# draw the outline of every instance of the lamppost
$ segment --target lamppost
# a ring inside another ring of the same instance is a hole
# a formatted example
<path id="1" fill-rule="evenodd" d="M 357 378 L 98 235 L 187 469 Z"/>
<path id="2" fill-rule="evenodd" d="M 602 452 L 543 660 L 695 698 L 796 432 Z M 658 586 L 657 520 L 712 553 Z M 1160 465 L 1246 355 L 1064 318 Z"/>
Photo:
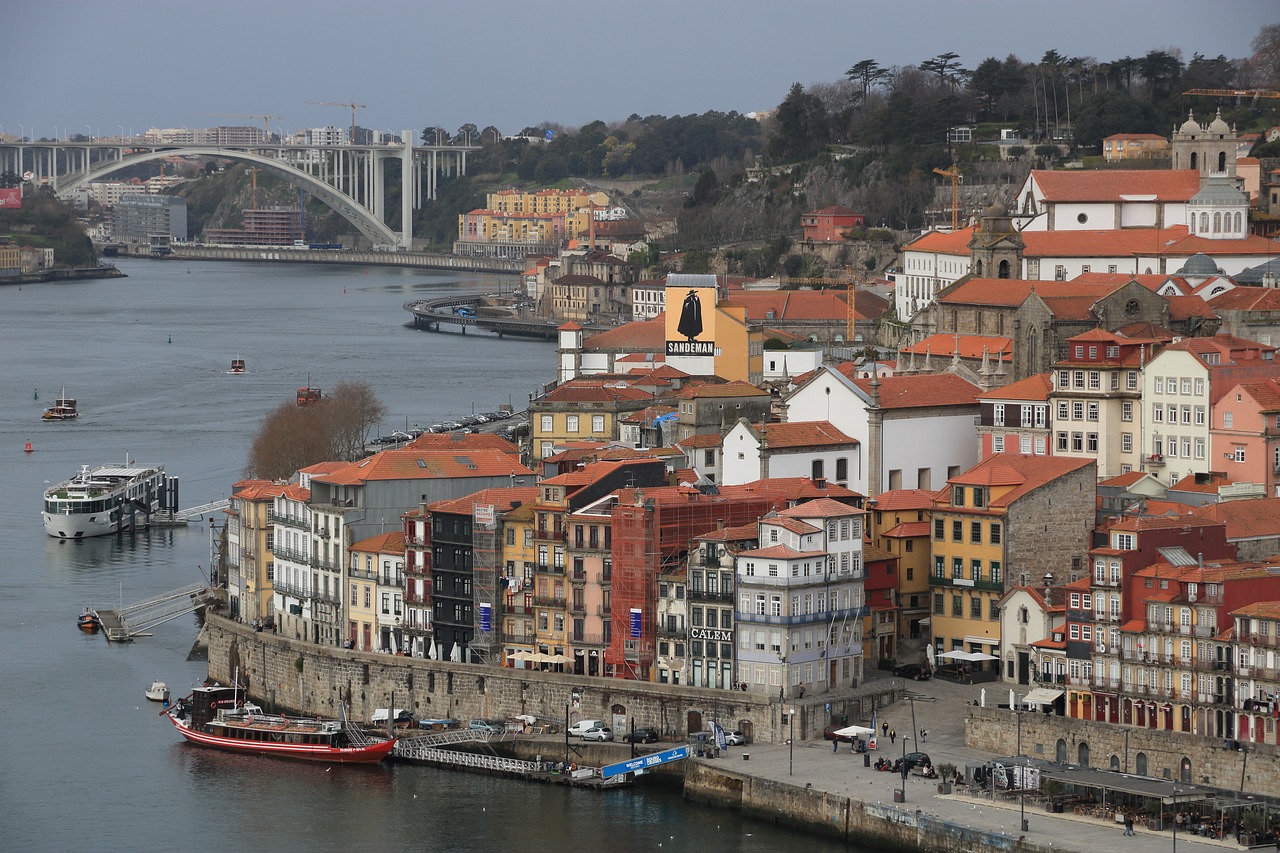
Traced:
<path id="1" fill-rule="evenodd" d="M 1019 782 L 1020 804 L 1020 821 L 1021 831 L 1025 833 L 1029 830 L 1028 822 L 1025 817 L 1025 792 L 1029 775 L 1029 763 L 1022 761 L 1021 777 Z M 1021 738 L 1021 723 L 1022 711 L 1015 711 L 1017 722 L 1017 741 L 1018 757 L 1022 759 Z"/>
<path id="2" fill-rule="evenodd" d="M 903 741 L 901 765 L 902 787 L 902 802 L 905 802 L 908 774 L 908 769 L 906 761 L 906 743 L 913 737 L 909 735 L 903 735 Z"/>
<path id="3" fill-rule="evenodd" d="M 789 749 L 789 775 L 794 775 L 794 744 L 795 728 L 794 723 L 796 712 L 795 706 L 791 706 L 787 712 L 789 716 L 790 730 L 790 736 L 788 741 Z"/>
<path id="4" fill-rule="evenodd" d="M 1175 786 L 1172 790 L 1173 795 L 1172 802 L 1171 823 L 1172 821 L 1172 852 L 1176 853 L 1177 833 L 1178 824 L 1177 819 L 1177 795 L 1183 791 Z"/>

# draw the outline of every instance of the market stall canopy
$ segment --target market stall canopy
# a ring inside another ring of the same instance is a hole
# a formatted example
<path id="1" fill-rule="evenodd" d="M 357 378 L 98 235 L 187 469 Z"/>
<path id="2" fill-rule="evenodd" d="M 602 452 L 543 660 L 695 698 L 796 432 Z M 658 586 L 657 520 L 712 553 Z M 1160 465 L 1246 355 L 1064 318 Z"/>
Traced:
<path id="1" fill-rule="evenodd" d="M 851 725 L 834 731 L 833 734 L 840 737 L 863 737 L 875 734 L 875 729 L 863 726 L 855 725 Z"/>
<path id="2" fill-rule="evenodd" d="M 1064 694 L 1064 691 L 1045 688 L 1035 688 L 1027 693 L 1022 700 L 1024 704 L 1040 704 L 1042 705 L 1051 704 Z"/>

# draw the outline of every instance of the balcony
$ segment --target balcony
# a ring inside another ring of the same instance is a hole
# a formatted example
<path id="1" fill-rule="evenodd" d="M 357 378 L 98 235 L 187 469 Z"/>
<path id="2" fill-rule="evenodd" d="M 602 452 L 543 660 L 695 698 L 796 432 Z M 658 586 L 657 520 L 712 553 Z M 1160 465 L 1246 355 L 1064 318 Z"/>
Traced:
<path id="1" fill-rule="evenodd" d="M 603 634 L 599 633 L 583 633 L 575 632 L 570 635 L 570 641 L 575 645 L 602 646 L 606 645 Z"/>
<path id="2" fill-rule="evenodd" d="M 377 581 L 377 575 L 376 570 L 368 570 L 354 567 L 347 570 L 348 577 L 367 580 Z"/>
<path id="3" fill-rule="evenodd" d="M 431 543 L 429 539 L 415 536 L 406 536 L 406 546 L 416 548 L 427 548 L 431 547 Z"/>
<path id="4" fill-rule="evenodd" d="M 683 626 L 673 628 L 663 625 L 658 628 L 657 634 L 659 638 L 666 639 L 678 639 L 682 640 L 686 638 L 686 631 Z"/>
<path id="5" fill-rule="evenodd" d="M 976 581 L 964 578 L 955 578 L 930 576 L 929 583 L 931 587 L 952 587 L 962 589 L 971 589 L 985 591 L 1003 592 L 1004 587 L 1002 582 L 983 580 Z"/>
<path id="6" fill-rule="evenodd" d="M 772 625 L 786 626 L 830 623 L 833 619 L 856 618 L 866 615 L 867 611 L 865 607 L 791 616 L 781 616 L 758 614 L 747 614 L 739 613 L 735 614 L 735 621 L 741 624 Z"/>
<path id="7" fill-rule="evenodd" d="M 687 600 L 694 601 L 731 602 L 734 597 L 732 591 L 722 592 L 714 592 L 702 590 L 696 590 L 691 588 L 687 590 Z"/>
<path id="8" fill-rule="evenodd" d="M 566 600 L 563 596 L 559 597 L 549 596 L 534 596 L 534 602 L 535 606 L 542 607 L 548 607 L 560 609 L 564 609 L 566 604 Z"/>
<path id="9" fill-rule="evenodd" d="M 283 514 L 279 514 L 269 510 L 266 517 L 269 523 L 282 525 L 309 531 L 310 527 L 310 520 L 295 515 Z"/>
<path id="10" fill-rule="evenodd" d="M 1147 465 L 1155 467 L 1163 467 L 1165 463 L 1164 458 L 1162 454 L 1152 454 L 1144 458 L 1144 461 Z"/>
<path id="11" fill-rule="evenodd" d="M 580 601 L 575 601 L 570 606 L 570 612 L 575 615 L 586 616 L 586 608 L 584 603 Z"/>
<path id="12" fill-rule="evenodd" d="M 310 556 L 303 552 L 297 551 L 283 546 L 279 546 L 273 549 L 273 554 L 276 560 L 284 560 L 303 565 L 310 565 Z"/>
<path id="13" fill-rule="evenodd" d="M 565 566 L 561 565 L 555 565 L 541 564 L 541 563 L 536 566 L 535 573 L 558 575 L 562 576 L 566 574 Z"/>
<path id="14" fill-rule="evenodd" d="M 560 531 L 550 530 L 543 528 L 539 528 L 535 530 L 534 537 L 537 540 L 560 542 L 567 542 L 568 538 L 567 533 L 562 530 Z"/>

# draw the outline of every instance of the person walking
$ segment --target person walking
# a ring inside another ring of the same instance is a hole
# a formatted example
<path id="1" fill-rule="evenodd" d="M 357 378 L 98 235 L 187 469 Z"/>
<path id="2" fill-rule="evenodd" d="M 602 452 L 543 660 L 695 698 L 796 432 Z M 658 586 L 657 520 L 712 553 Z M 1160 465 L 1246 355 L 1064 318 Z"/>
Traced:
<path id="1" fill-rule="evenodd" d="M 832 741 L 833 739 L 833 754 L 838 753 L 838 747 L 839 741 L 838 737 L 833 736 Z"/>
<path id="2" fill-rule="evenodd" d="M 920 730 L 920 741 L 922 744 L 925 742 L 928 733 L 926 729 L 922 727 Z"/>
<path id="3" fill-rule="evenodd" d="M 889 736 L 891 743 L 891 745 L 895 743 L 896 739 L 896 730 L 890 728 L 889 732 Z"/>
<path id="4" fill-rule="evenodd" d="M 883 721 L 881 726 L 882 728 L 882 732 L 883 736 L 888 737 L 888 731 L 889 727 L 887 721 Z"/>
<path id="5" fill-rule="evenodd" d="M 1126 813 L 1124 819 L 1124 828 L 1125 826 L 1124 835 L 1127 836 L 1135 836 L 1134 827 L 1134 821 L 1132 813 Z"/>

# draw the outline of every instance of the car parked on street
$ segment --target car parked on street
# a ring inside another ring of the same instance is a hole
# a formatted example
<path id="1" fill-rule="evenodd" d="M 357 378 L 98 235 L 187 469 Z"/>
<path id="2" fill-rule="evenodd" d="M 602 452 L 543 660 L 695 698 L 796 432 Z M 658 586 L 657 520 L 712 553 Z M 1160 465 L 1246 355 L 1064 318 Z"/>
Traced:
<path id="1" fill-rule="evenodd" d="M 656 743 L 659 739 L 658 733 L 655 728 L 647 727 L 642 727 L 625 733 L 622 738 L 624 742 L 637 743 Z"/>
<path id="2" fill-rule="evenodd" d="M 597 728 L 604 727 L 604 723 L 602 720 L 584 719 L 570 725 L 568 733 L 573 736 L 580 736 L 586 731 L 592 728 Z"/>
<path id="3" fill-rule="evenodd" d="M 472 730 L 487 731 L 491 734 L 503 734 L 506 730 L 506 725 L 504 721 L 493 719 L 473 719 L 468 723 L 468 728 Z"/>
<path id="4" fill-rule="evenodd" d="M 739 731 L 725 732 L 725 740 L 727 745 L 737 746 L 746 744 L 747 740 L 743 732 Z"/>
<path id="5" fill-rule="evenodd" d="M 913 768 L 920 767 L 931 766 L 931 761 L 928 753 L 918 752 L 911 752 L 906 754 L 903 760 L 905 771 L 909 773 Z"/>
<path id="6" fill-rule="evenodd" d="M 931 671 L 928 666 L 920 664 L 905 664 L 894 667 L 893 672 L 895 676 L 902 677 L 911 678 L 915 680 L 928 680 L 931 676 Z"/>
<path id="7" fill-rule="evenodd" d="M 588 729 L 582 733 L 581 739 L 587 741 L 610 742 L 614 740 L 612 728 L 596 726 Z"/>

